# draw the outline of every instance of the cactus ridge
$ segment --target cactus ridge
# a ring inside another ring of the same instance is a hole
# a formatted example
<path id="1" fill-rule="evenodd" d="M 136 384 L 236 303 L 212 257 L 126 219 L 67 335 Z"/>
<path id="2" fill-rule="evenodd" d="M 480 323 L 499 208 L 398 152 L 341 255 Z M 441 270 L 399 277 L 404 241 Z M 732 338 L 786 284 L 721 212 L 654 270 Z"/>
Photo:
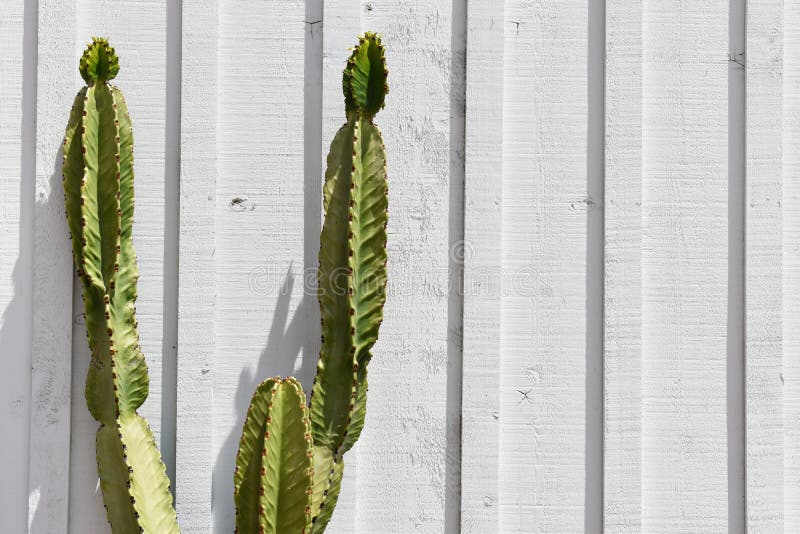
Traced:
<path id="1" fill-rule="evenodd" d="M 81 58 L 80 71 L 88 85 L 78 92 L 68 121 L 63 150 L 63 171 L 66 215 L 73 244 L 74 260 L 82 286 L 88 339 L 92 357 L 87 378 L 85 394 L 89 411 L 100 424 L 96 441 L 98 469 L 108 519 L 115 533 L 141 532 L 166 533 L 179 532 L 165 468 L 148 425 L 136 412 L 148 395 L 149 383 L 146 363 L 140 348 L 135 315 L 136 288 L 138 273 L 132 239 L 134 199 L 133 188 L 133 139 L 131 122 L 122 92 L 107 83 L 119 70 L 118 58 L 106 40 L 95 38 Z"/>
<path id="2" fill-rule="evenodd" d="M 236 507 L 236 531 L 244 534 L 254 532 L 269 534 L 300 532 L 310 534 L 314 472 L 314 451 L 305 396 L 299 382 L 293 378 L 282 379 L 276 376 L 261 383 L 254 394 L 246 418 L 237 456 L 234 477 L 234 499 Z"/>
<path id="3" fill-rule="evenodd" d="M 343 72 L 346 123 L 339 129 L 331 142 L 323 188 L 324 222 L 320 238 L 318 282 L 322 337 L 317 371 L 308 408 L 299 385 L 294 379 L 272 378 L 261 384 L 254 394 L 245 421 L 234 474 L 237 532 L 275 532 L 276 509 L 285 508 L 287 519 L 290 511 L 281 496 L 292 489 L 291 479 L 305 488 L 308 501 L 296 497 L 291 503 L 303 501 L 306 523 L 302 522 L 298 506 L 291 509 L 292 529 L 284 524 L 284 532 L 302 532 L 312 534 L 323 533 L 330 520 L 341 489 L 344 466 L 343 456 L 356 442 L 364 425 L 367 393 L 367 368 L 383 317 L 386 287 L 388 186 L 385 148 L 380 131 L 373 123 L 374 116 L 383 108 L 388 87 L 384 48 L 378 35 L 370 31 L 359 37 Z M 275 422 L 284 402 L 299 406 L 291 417 Z M 289 461 L 287 451 L 305 452 L 309 465 L 298 459 Z M 293 468 L 294 478 L 276 476 L 288 466 Z M 282 400 L 281 391 L 297 390 L 291 401 Z"/>

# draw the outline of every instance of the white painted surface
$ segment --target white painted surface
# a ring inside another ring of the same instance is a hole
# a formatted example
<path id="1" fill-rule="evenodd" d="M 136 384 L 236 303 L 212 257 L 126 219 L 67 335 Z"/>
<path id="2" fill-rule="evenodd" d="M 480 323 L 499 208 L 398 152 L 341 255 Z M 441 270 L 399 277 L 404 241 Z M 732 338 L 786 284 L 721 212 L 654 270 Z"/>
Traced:
<path id="1" fill-rule="evenodd" d="M 800 56 L 785 52 L 783 60 L 784 67 L 783 86 L 783 207 L 783 333 L 783 440 L 784 471 L 783 476 L 784 498 L 784 532 L 794 532 L 800 530 L 800 301 L 797 297 L 800 292 L 800 153 L 794 147 L 800 146 Z M 784 0 L 784 52 L 800 49 L 800 0 Z"/>
<path id="2" fill-rule="evenodd" d="M 205 533 L 210 531 L 213 469 L 212 436 L 209 419 L 213 409 L 215 278 L 214 258 L 216 217 L 215 212 L 217 173 L 217 0 L 182 0 L 182 33 L 180 102 L 180 207 L 178 297 L 178 330 L 177 373 L 181 378 L 177 381 L 175 415 L 176 440 L 175 447 L 175 499 L 182 527 L 186 533 Z"/>
<path id="3" fill-rule="evenodd" d="M 784 358 L 783 335 L 783 285 L 773 282 L 783 277 L 783 7 L 783 0 L 758 0 L 747 6 L 746 49 L 746 99 L 747 103 L 745 216 L 746 224 L 745 363 L 746 405 L 746 509 L 748 533 L 770 533 L 780 531 L 784 524 L 784 467 L 783 368 Z"/>
<path id="4" fill-rule="evenodd" d="M 641 533 L 642 485 L 642 256 L 642 53 L 643 1 L 608 0 L 606 4 L 605 199 L 605 211 L 604 406 L 604 525 L 610 532 L 627 533 Z"/>
<path id="5" fill-rule="evenodd" d="M 70 357 L 77 358 L 74 342 L 86 338 L 83 334 L 73 335 L 74 324 L 78 316 L 73 301 L 73 264 L 64 213 L 60 150 L 64 133 L 64 119 L 68 114 L 80 79 L 74 68 L 75 35 L 76 31 L 75 1 L 39 1 L 37 18 L 25 30 L 36 33 L 38 40 L 36 80 L 36 140 L 32 287 L 33 317 L 32 327 L 29 476 L 28 485 L 29 505 L 27 511 L 29 531 L 36 534 L 63 531 L 74 513 L 67 506 L 80 500 L 73 490 L 71 473 L 88 472 L 86 463 L 75 462 L 72 439 L 80 436 L 70 432 L 75 416 L 83 412 L 70 408 L 71 380 L 80 370 L 71 370 Z M 95 507 L 87 506 L 86 514 L 91 517 L 98 513 Z M 35 10 L 36 6 L 26 2 L 26 10 Z M 27 54 L 35 53 L 28 47 Z M 16 508 L 13 514 L 22 512 Z M 28 85 L 33 91 L 34 83 Z"/>
<path id="6" fill-rule="evenodd" d="M 588 2 L 556 1 L 532 10 L 530 2 L 507 1 L 503 22 L 505 33 L 503 116 L 501 316 L 500 333 L 500 491 L 499 496 L 500 532 L 580 532 L 584 525 L 586 306 L 587 211 L 596 207 L 587 195 L 587 102 Z"/>
<path id="7" fill-rule="evenodd" d="M 727 299 L 728 131 L 728 0 L 675 0 L 644 3 L 643 41 L 642 328 L 642 531 L 726 532 L 727 522 L 726 363 L 727 359 L 726 303 Z"/>
<path id="8" fill-rule="evenodd" d="M 174 477 L 179 519 L 186 532 L 230 532 L 232 524 L 231 467 L 244 412 L 255 384 L 271 374 L 296 374 L 310 387 L 318 349 L 318 308 L 303 273 L 317 267 L 322 162 L 332 135 L 343 121 L 340 70 L 357 33 L 370 28 L 384 33 L 392 89 L 377 122 L 386 137 L 390 168 L 389 285 L 386 318 L 370 371 L 369 418 L 360 444 L 348 454 L 345 484 L 330 533 L 492 532 L 599 532 L 599 509 L 607 532 L 743 532 L 800 531 L 800 181 L 800 59 L 787 51 L 800 49 L 800 1 L 752 0 L 735 0 L 605 0 L 605 77 L 598 75 L 598 8 L 588 2 L 291 0 L 73 1 L 3 0 L 0 20 L 0 245 L 1 471 L 0 526 L 6 532 L 108 532 L 95 482 L 94 424 L 85 409 L 83 386 L 88 356 L 63 216 L 58 149 L 78 79 L 77 58 L 91 34 L 108 35 L 123 59 L 118 82 L 126 94 L 136 131 L 136 242 L 141 274 L 138 307 L 143 348 L 151 370 L 151 397 L 144 406 Z M 746 42 L 746 83 L 727 53 Z M 597 368 L 601 329 L 604 370 Z M 592 436 L 602 421 L 603 446 Z M 595 121 L 605 115 L 604 142 Z"/>

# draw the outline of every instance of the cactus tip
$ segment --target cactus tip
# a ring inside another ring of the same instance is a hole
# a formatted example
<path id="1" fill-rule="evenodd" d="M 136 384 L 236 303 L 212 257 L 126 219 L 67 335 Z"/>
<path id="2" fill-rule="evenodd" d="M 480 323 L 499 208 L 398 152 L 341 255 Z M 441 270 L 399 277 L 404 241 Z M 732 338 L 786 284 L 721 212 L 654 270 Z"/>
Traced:
<path id="1" fill-rule="evenodd" d="M 98 82 L 103 83 L 112 79 L 116 76 L 119 71 L 119 59 L 115 52 L 114 48 L 110 46 L 107 39 L 103 38 L 94 37 L 88 45 L 81 58 L 79 64 L 79 69 L 82 77 L 87 84 Z"/>
<path id="2" fill-rule="evenodd" d="M 385 54 L 380 35 L 374 32 L 366 32 L 358 37 L 358 43 L 353 49 L 343 73 L 343 83 L 347 112 L 357 111 L 370 119 L 384 107 L 385 96 L 388 92 L 388 86 L 387 82 L 388 72 L 385 61 Z"/>

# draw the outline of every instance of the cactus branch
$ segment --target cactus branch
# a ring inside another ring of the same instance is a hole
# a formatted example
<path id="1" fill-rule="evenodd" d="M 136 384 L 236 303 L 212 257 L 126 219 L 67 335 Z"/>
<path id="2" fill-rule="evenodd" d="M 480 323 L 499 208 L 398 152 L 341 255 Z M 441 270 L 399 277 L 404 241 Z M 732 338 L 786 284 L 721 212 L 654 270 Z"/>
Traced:
<path id="1" fill-rule="evenodd" d="M 136 412 L 148 395 L 149 383 L 146 363 L 140 349 L 135 314 L 136 287 L 138 274 L 132 240 L 133 208 L 133 134 L 127 107 L 120 91 L 107 83 L 119 70 L 118 58 L 106 40 L 94 38 L 80 61 L 80 72 L 87 84 L 76 97 L 65 134 L 63 171 L 66 213 L 73 244 L 74 261 L 82 284 L 88 338 L 92 356 L 87 379 L 85 394 L 89 411 L 100 423 L 96 443 L 98 471 L 108 518 L 114 532 L 174 533 L 179 531 L 165 470 L 149 426 Z"/>
<path id="2" fill-rule="evenodd" d="M 310 532 L 312 485 L 314 474 L 313 448 L 305 396 L 299 383 L 293 378 L 273 378 L 262 383 L 255 392 L 246 418 L 237 456 L 234 480 L 234 499 L 236 506 L 236 531 L 243 534 L 258 532 L 268 534 Z"/>
<path id="3" fill-rule="evenodd" d="M 294 379 L 271 379 L 263 383 L 254 394 L 243 429 L 234 478 L 237 532 L 323 533 L 330 520 L 341 489 L 344 466 L 343 455 L 355 444 L 365 423 L 368 366 L 382 320 L 386 283 L 388 186 L 385 147 L 379 130 L 373 123 L 374 116 L 383 106 L 388 87 L 383 45 L 375 33 L 361 35 L 343 72 L 346 120 L 331 143 L 323 189 L 324 220 L 319 257 L 318 288 L 322 326 L 321 351 L 309 409 L 305 404 L 299 385 Z M 299 490 L 307 490 L 305 500 Z M 299 502 L 305 505 L 301 513 Z"/>

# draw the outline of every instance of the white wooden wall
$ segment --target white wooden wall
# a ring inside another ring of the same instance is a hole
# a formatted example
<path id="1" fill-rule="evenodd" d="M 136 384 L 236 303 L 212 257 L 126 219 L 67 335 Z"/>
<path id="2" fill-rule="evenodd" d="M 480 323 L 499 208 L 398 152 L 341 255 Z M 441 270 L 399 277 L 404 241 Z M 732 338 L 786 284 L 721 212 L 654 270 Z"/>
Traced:
<path id="1" fill-rule="evenodd" d="M 385 134 L 390 164 L 389 288 L 384 325 L 370 370 L 369 416 L 362 439 L 349 455 L 344 487 L 330 533 L 800 533 L 800 5 L 796 0 L 0 0 L 0 502 L 0 532 L 45 534 L 108 532 L 96 478 L 93 422 L 82 401 L 88 351 L 64 219 L 58 151 L 72 98 L 80 85 L 76 61 L 91 35 L 108 36 L 123 60 L 117 81 L 127 96 L 136 135 L 136 221 L 134 236 L 141 272 L 138 308 L 142 343 L 150 367 L 151 395 L 145 406 L 173 481 L 180 523 L 187 534 L 232 531 L 232 467 L 242 420 L 254 386 L 267 376 L 295 374 L 310 388 L 318 349 L 318 308 L 313 289 L 321 216 L 321 178 L 327 145 L 343 119 L 340 71 L 358 32 L 381 31 L 389 60 L 391 93 L 377 121 Z"/>

